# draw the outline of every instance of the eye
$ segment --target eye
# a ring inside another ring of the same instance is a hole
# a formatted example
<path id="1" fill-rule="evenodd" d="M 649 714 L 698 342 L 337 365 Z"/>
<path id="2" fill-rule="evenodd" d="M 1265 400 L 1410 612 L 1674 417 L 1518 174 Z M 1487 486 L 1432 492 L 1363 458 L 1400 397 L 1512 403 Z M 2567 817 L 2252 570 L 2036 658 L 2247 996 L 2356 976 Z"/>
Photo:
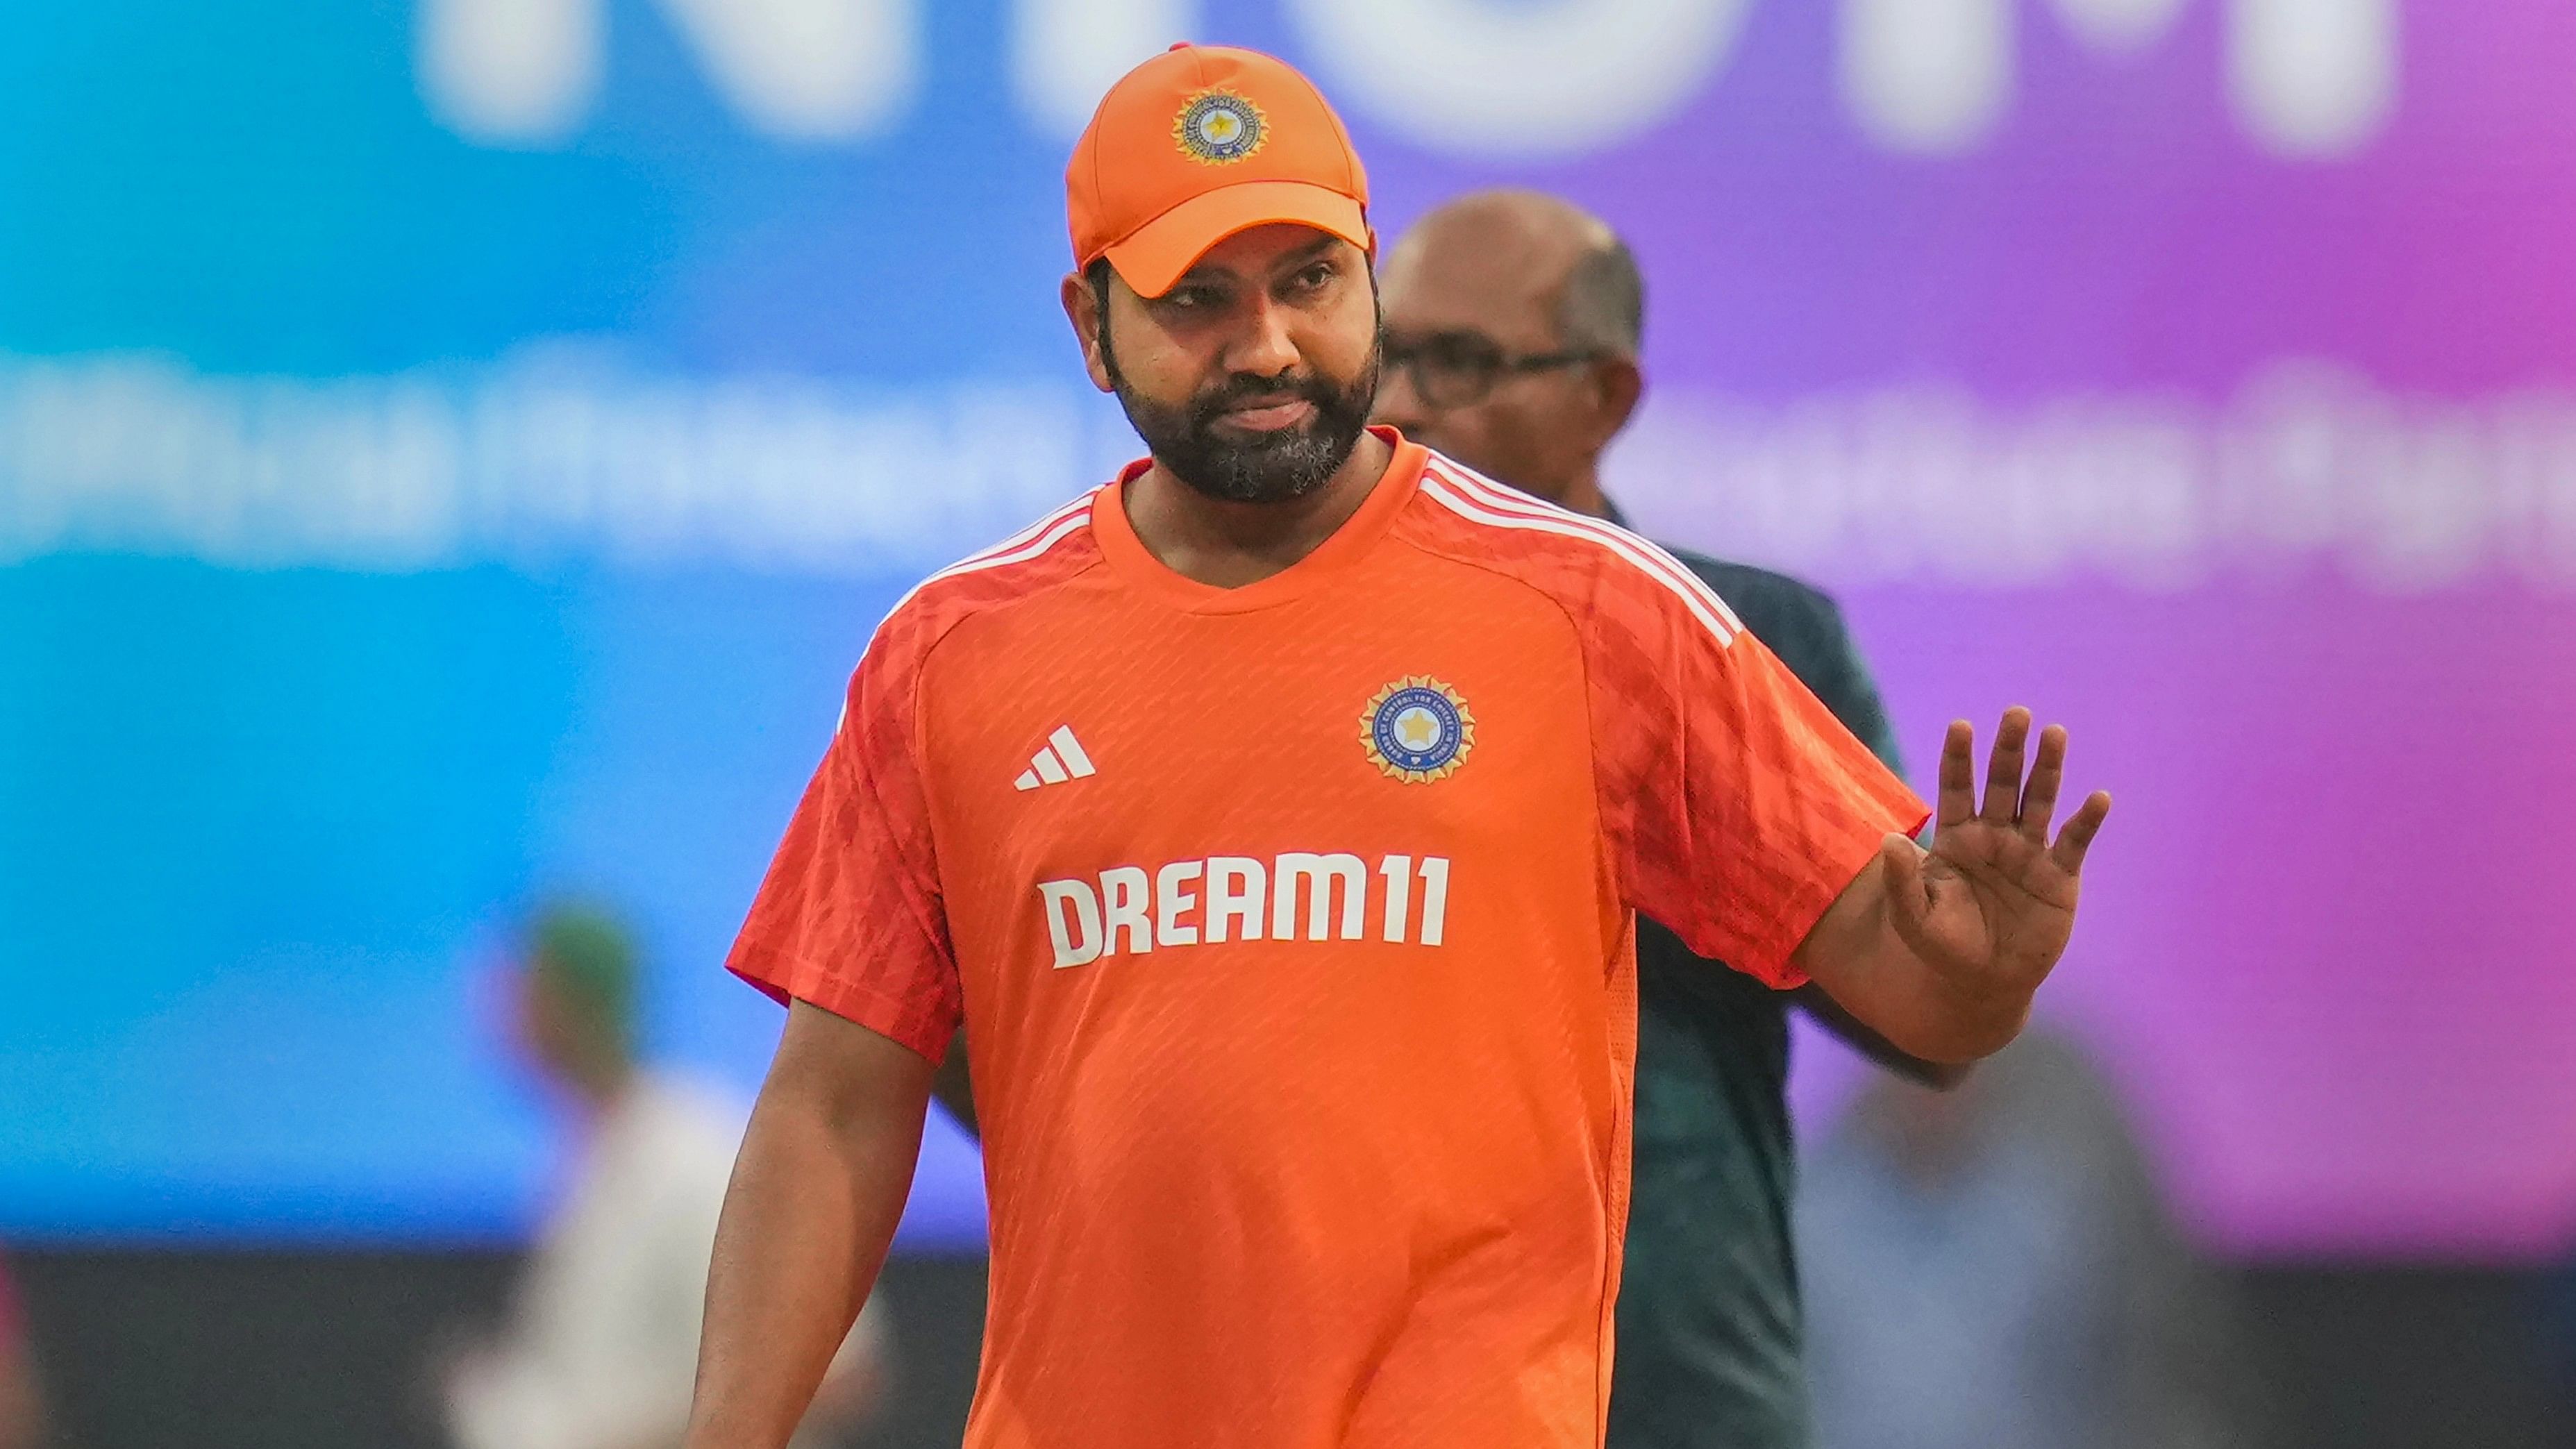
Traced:
<path id="1" fill-rule="evenodd" d="M 1494 365 L 1496 360 L 1491 350 L 1480 346 L 1471 339 L 1455 336 L 1443 336 L 1433 340 L 1425 350 L 1432 365 L 1448 370 L 1460 372 L 1478 372 Z"/>
<path id="2" fill-rule="evenodd" d="M 1337 274 L 1337 269 L 1330 260 L 1319 260 L 1298 271 L 1292 279 L 1292 285 L 1296 290 L 1309 293 L 1320 290 L 1331 282 Z"/>

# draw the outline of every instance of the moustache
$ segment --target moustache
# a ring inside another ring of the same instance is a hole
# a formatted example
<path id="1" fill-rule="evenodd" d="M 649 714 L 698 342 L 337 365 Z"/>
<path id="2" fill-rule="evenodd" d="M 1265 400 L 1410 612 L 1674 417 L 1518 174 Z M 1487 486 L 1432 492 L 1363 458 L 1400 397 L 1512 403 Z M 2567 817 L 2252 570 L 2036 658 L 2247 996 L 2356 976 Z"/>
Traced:
<path id="1" fill-rule="evenodd" d="M 1328 415 L 1340 398 L 1325 380 L 1314 374 L 1272 376 L 1238 375 L 1201 394 L 1191 403 L 1190 418 L 1194 427 L 1203 428 L 1222 414 L 1243 407 L 1275 406 L 1302 400 L 1314 405 L 1320 415 Z"/>

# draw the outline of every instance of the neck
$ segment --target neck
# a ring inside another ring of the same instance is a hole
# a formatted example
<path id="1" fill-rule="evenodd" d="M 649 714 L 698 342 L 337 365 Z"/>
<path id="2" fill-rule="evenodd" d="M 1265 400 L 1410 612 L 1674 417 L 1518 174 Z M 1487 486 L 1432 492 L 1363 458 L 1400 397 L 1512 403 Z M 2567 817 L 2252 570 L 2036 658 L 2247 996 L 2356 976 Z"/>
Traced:
<path id="1" fill-rule="evenodd" d="M 605 1115 L 625 1093 L 634 1078 L 632 1064 L 620 1053 L 602 1052 L 589 1059 L 575 1063 L 564 1063 L 560 1068 L 563 1079 L 585 1114 L 595 1120 Z"/>
<path id="2" fill-rule="evenodd" d="M 1279 573 L 1307 556 L 1355 513 L 1387 471 L 1394 455 L 1390 445 L 1373 433 L 1363 432 L 1343 465 L 1320 486 L 1300 498 L 1277 503 L 1242 503 L 1211 498 L 1177 479 L 1158 461 L 1124 491 L 1128 522 L 1145 548 L 1167 567 L 1196 582 L 1222 588 L 1242 587 Z"/>
<path id="3" fill-rule="evenodd" d="M 1609 518 L 1610 510 L 1606 496 L 1600 486 L 1597 470 L 1587 466 L 1564 491 L 1558 501 L 1560 505 L 1572 511 L 1598 518 Z"/>

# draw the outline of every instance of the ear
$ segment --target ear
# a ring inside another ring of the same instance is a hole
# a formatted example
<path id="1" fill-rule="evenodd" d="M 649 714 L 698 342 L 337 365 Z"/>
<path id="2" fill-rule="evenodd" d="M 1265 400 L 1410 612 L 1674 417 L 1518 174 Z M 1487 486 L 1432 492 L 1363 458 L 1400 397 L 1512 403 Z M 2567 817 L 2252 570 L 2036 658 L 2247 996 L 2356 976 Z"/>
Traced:
<path id="1" fill-rule="evenodd" d="M 1592 374 L 1596 402 L 1597 436 L 1592 443 L 1595 448 L 1605 447 L 1628 423 L 1642 395 L 1643 383 L 1642 373 L 1635 360 L 1612 356 L 1594 362 Z"/>
<path id="2" fill-rule="evenodd" d="M 1100 301 L 1084 276 L 1078 271 L 1066 275 L 1060 284 L 1060 302 L 1080 346 L 1089 378 L 1100 392 L 1106 393 L 1114 391 L 1106 361 L 1102 355 L 1099 343 L 1101 332 Z M 1124 284 L 1112 278 L 1112 289 Z"/>

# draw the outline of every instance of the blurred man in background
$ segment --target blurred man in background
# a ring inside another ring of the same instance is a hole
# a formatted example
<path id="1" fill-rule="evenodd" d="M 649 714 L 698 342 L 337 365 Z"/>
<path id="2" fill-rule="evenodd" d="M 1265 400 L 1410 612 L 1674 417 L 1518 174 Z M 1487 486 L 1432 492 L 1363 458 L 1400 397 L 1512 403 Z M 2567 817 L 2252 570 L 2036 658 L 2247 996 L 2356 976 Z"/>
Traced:
<path id="1" fill-rule="evenodd" d="M 1886 1081 L 1872 1084 L 1810 1160 L 1800 1216 L 1808 1278 L 1819 1443 L 1827 1449 L 2219 1449 L 2261 1443 L 2234 1312 L 2222 1284 L 2184 1244 L 2108 1086 L 2069 1044 L 2033 1030 L 1949 1094 Z"/>
<path id="2" fill-rule="evenodd" d="M 0 1449 L 35 1449 L 45 1438 L 40 1394 L 22 1315 L 4 1263 L 0 1263 Z"/>
<path id="3" fill-rule="evenodd" d="M 1872 1057 L 1927 1082 L 1956 1076 L 1898 1053 L 1811 985 L 1789 994 L 1695 956 L 1667 927 L 1640 917 L 1637 936 L 1639 1012 L 1633 1179 L 1610 1417 L 1610 1449 L 1788 1449 L 1810 1440 L 1797 1278 L 1790 1231 L 1794 1160 L 1787 1106 L 1788 1004 L 1793 998 Z M 1600 458 L 1641 397 L 1642 278 L 1629 250 L 1601 220 L 1552 195 L 1501 190 L 1468 196 L 1433 211 L 1395 244 L 1382 271 L 1387 341 L 1377 417 L 1492 478 L 1579 512 L 1624 523 L 1600 485 Z M 1882 762 L 1902 769 L 1886 713 L 1832 601 L 1817 590 L 1776 573 L 1673 549 Z"/>
<path id="4" fill-rule="evenodd" d="M 568 1189 L 525 1272 L 510 1321 L 497 1337 L 463 1355 L 447 1370 L 446 1397 L 452 1434 L 461 1449 L 654 1449 L 679 1443 L 685 1425 L 714 1234 L 741 1129 L 740 1115 L 717 1096 L 639 1065 L 635 1052 L 637 971 L 634 948 L 620 923 L 596 909 L 557 906 L 534 921 L 516 980 L 514 1030 L 519 1049 L 577 1119 L 583 1144 Z M 846 1428 L 871 1410 L 883 1390 L 882 1314 L 869 1310 L 852 1329 L 799 1443 Z"/>

